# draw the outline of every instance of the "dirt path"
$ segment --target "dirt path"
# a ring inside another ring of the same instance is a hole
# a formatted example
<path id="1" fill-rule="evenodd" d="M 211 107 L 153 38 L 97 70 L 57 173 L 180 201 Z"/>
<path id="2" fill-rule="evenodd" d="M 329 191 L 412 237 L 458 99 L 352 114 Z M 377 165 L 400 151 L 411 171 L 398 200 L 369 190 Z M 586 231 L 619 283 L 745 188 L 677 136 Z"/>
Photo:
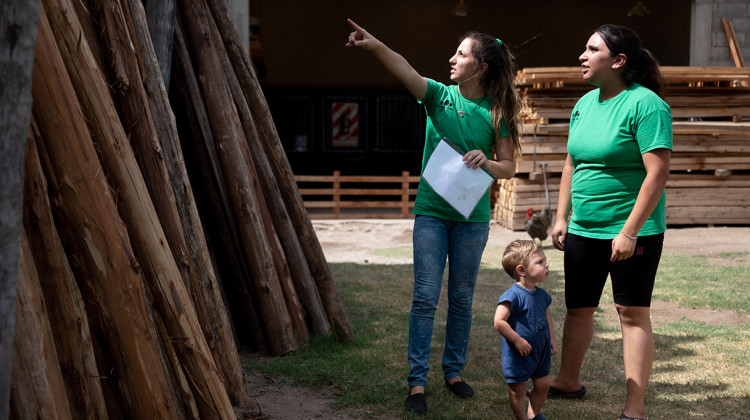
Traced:
<path id="1" fill-rule="evenodd" d="M 338 221 L 314 221 L 313 225 L 328 262 L 356 262 L 374 264 L 411 264 L 411 258 L 382 256 L 371 252 L 377 249 L 411 246 L 413 220 L 342 220 Z M 331 400 L 321 394 L 302 387 L 288 385 L 283 379 L 269 377 L 258 373 L 248 373 L 248 386 L 261 411 L 270 415 L 267 419 L 290 420 L 329 419 L 352 420 L 356 418 L 335 413 L 330 407 Z M 729 264 L 750 263 L 750 227 L 699 227 L 668 230 L 665 235 L 665 251 L 682 255 L 707 255 Z M 750 316 L 719 310 L 682 308 L 668 302 L 654 301 L 652 308 L 652 319 L 656 322 L 667 322 L 684 318 L 698 319 L 711 325 L 730 325 L 750 322 Z M 524 231 L 514 232 L 492 222 L 488 245 L 503 246 L 515 239 L 527 239 L 528 235 Z M 603 310 L 612 322 L 617 322 L 615 311 Z M 742 253 L 738 257 L 731 253 Z M 248 416 L 239 418 L 254 418 Z"/>

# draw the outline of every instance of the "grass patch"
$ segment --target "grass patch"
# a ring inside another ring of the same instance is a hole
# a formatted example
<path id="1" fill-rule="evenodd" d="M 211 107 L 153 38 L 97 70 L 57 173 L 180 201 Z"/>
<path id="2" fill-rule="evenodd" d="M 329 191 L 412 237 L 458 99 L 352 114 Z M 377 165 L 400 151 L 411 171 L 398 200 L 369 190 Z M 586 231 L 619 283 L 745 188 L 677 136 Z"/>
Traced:
<path id="1" fill-rule="evenodd" d="M 255 361 L 245 368 L 291 378 L 296 383 L 323 391 L 336 398 L 335 406 L 343 412 L 362 418 L 423 418 L 404 411 L 403 403 L 407 390 L 408 365 L 406 361 L 407 329 L 413 283 L 412 266 L 332 263 L 330 268 L 356 337 L 353 343 L 338 343 L 330 337 L 313 337 L 307 345 L 285 356 Z M 655 324 L 655 361 L 646 403 L 650 419 L 699 418 L 744 418 L 750 410 L 750 364 L 747 360 L 750 343 L 750 324 L 717 327 L 683 319 L 677 322 Z M 473 322 L 467 365 L 462 374 L 477 392 L 470 400 L 456 399 L 443 384 L 440 363 L 443 347 L 447 299 L 443 294 L 436 314 L 427 394 L 430 419 L 467 419 L 512 418 L 500 364 L 500 336 L 491 325 L 497 298 L 512 282 L 499 263 L 504 248 L 488 246 L 484 255 L 474 298 Z M 747 313 L 750 300 L 750 267 L 746 253 L 707 257 L 686 257 L 664 253 L 653 297 L 682 306 L 728 309 Z M 589 419 L 616 418 L 624 402 L 625 388 L 619 323 L 612 322 L 611 286 L 606 285 L 601 307 L 596 316 L 596 333 L 582 370 L 582 378 L 590 393 L 583 401 L 548 401 L 543 412 L 550 419 Z M 550 310 L 560 343 L 564 313 L 564 291 L 562 254 L 548 246 L 545 250 L 551 266 L 550 278 L 541 285 L 554 297 Z M 381 255 L 410 257 L 411 246 L 380 251 Z M 552 373 L 559 371 L 560 354 L 553 357 Z M 738 264 L 723 264 L 726 259 L 742 262 Z"/>

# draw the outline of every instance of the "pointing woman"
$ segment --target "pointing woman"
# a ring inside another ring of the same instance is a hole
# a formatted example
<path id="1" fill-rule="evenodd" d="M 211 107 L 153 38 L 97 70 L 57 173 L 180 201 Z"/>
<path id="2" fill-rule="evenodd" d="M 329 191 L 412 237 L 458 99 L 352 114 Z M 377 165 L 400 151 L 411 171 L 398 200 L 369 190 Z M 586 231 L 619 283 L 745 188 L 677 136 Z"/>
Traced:
<path id="1" fill-rule="evenodd" d="M 402 57 L 355 23 L 348 20 L 354 31 L 350 33 L 347 45 L 370 50 L 388 72 L 395 76 L 424 107 L 427 114 L 426 134 L 422 165 L 422 171 L 442 138 L 446 137 L 464 153 L 463 160 L 467 167 L 474 169 L 483 168 L 498 178 L 511 178 L 515 172 L 515 156 L 519 151 L 519 114 L 521 102 L 514 85 L 515 73 L 513 57 L 501 40 L 476 32 L 465 35 L 450 61 L 450 86 L 422 76 Z M 471 397 L 475 391 L 459 375 L 465 365 L 471 324 L 473 295 L 481 258 L 489 234 L 490 202 L 488 190 L 467 219 L 454 209 L 421 178 L 413 212 L 415 216 L 413 237 L 414 253 L 414 294 L 409 320 L 408 360 L 410 367 L 408 378 L 409 392 L 405 404 L 410 411 L 425 412 L 427 408 L 425 395 L 434 318 L 446 262 L 449 261 L 448 298 L 449 302 L 446 325 L 446 340 L 442 360 L 443 376 L 447 387 L 459 397 Z"/>

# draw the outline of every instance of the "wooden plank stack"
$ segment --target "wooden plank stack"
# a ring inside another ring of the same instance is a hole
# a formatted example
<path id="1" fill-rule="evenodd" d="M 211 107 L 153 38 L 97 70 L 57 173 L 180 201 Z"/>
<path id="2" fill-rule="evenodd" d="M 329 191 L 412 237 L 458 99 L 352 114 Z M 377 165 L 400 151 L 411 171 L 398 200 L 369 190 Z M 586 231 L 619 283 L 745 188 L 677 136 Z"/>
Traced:
<path id="1" fill-rule="evenodd" d="M 674 120 L 674 146 L 667 189 L 668 198 L 667 223 L 673 225 L 750 224 L 750 206 L 747 201 L 750 183 L 750 90 L 747 86 L 750 79 L 750 68 L 664 66 L 662 70 L 667 86 L 664 98 L 671 108 Z M 538 212 L 546 205 L 544 188 L 540 174 L 540 163 L 546 163 L 552 210 L 556 210 L 556 191 L 565 158 L 569 117 L 577 100 L 594 87 L 583 81 L 579 67 L 524 68 L 518 72 L 517 83 L 524 102 L 524 120 L 522 142 L 523 155 L 518 161 L 516 178 L 498 181 L 494 212 L 495 220 L 513 230 L 523 230 L 528 207 Z"/>

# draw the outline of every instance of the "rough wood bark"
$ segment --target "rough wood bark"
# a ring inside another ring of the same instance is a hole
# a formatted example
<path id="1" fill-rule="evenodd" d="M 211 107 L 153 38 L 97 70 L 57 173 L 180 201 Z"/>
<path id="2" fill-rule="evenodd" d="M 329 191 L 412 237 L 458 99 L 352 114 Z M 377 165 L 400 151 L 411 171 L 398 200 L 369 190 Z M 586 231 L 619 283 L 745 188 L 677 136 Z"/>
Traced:
<path id="1" fill-rule="evenodd" d="M 237 116 L 230 101 L 231 95 L 228 91 L 219 63 L 207 18 L 208 10 L 203 0 L 180 0 L 178 7 L 186 22 L 185 28 L 187 37 L 194 53 L 202 89 L 211 121 L 224 176 L 233 205 L 234 214 L 243 237 L 243 247 L 253 272 L 252 284 L 256 294 L 266 330 L 271 352 L 276 355 L 286 353 L 298 347 L 293 335 L 290 317 L 283 298 L 279 281 L 269 249 L 269 243 L 263 228 L 257 200 L 253 195 L 253 184 L 256 180 L 251 179 L 248 163 L 244 158 L 247 154 L 241 150 L 246 146 Z"/>
<path id="2" fill-rule="evenodd" d="M 207 0 L 211 9 L 224 43 L 240 82 L 255 121 L 257 130 L 277 179 L 280 191 L 299 238 L 328 316 L 331 327 L 337 339 L 341 341 L 354 341 L 354 335 L 336 289 L 325 257 L 308 215 L 274 125 L 271 115 L 249 58 L 243 49 L 237 30 L 233 22 L 225 0 Z"/>
<path id="3" fill-rule="evenodd" d="M 251 177 L 257 181 L 253 183 L 254 194 L 258 201 L 258 206 L 261 212 L 261 220 L 266 232 L 274 262 L 295 333 L 296 339 L 300 342 L 306 342 L 309 337 L 309 333 L 296 284 L 305 284 L 305 280 L 310 287 L 303 292 L 313 292 L 312 299 L 317 299 L 318 311 L 317 318 L 323 317 L 326 327 L 325 313 L 309 272 L 298 270 L 294 274 L 307 277 L 294 281 L 288 260 L 281 243 L 281 239 L 277 233 L 276 226 L 283 226 L 281 220 L 287 215 L 278 194 L 272 194 L 273 189 L 270 184 L 276 184 L 257 137 L 251 116 L 237 79 L 222 43 L 218 42 L 215 47 L 231 96 L 230 100 L 234 104 L 247 145 L 241 149 L 246 153 L 245 158 L 251 171 Z M 209 13 L 207 19 L 214 39 L 222 39 L 212 17 Z M 289 257 L 304 258 L 303 253 Z M 299 260 L 294 266 L 301 265 Z M 296 236 L 292 239 L 297 242 Z"/>
<path id="4" fill-rule="evenodd" d="M 175 0 L 142 0 L 147 20 L 147 25 L 154 53 L 160 69 L 165 86 L 169 86 L 170 82 L 174 33 L 175 11 Z M 132 1 L 130 5 L 134 9 Z"/>
<path id="5" fill-rule="evenodd" d="M 59 183 L 56 190 L 62 224 L 72 231 L 64 235 L 71 242 L 70 247 L 76 250 L 83 275 L 77 278 L 84 283 L 89 295 L 87 302 L 93 309 L 87 312 L 98 314 L 97 325 L 100 339 L 105 340 L 107 348 L 113 350 L 109 355 L 112 368 L 110 380 L 118 383 L 119 397 L 134 418 L 177 418 L 169 402 L 169 392 L 146 319 L 143 301 L 140 291 L 140 267 L 134 256 L 125 227 L 117 212 L 111 192 L 94 147 L 89 130 L 43 10 L 40 21 L 37 59 L 33 75 L 34 114 L 54 173 L 50 176 Z"/>
<path id="6" fill-rule="evenodd" d="M 233 417 L 233 410 L 225 388 L 222 383 L 200 327 L 194 307 L 180 275 L 140 172 L 108 93 L 108 87 L 100 76 L 87 43 L 80 39 L 80 25 L 72 10 L 71 0 L 52 1 L 44 0 L 45 10 L 48 14 L 67 68 L 85 113 L 95 129 L 93 133 L 102 156 L 103 161 L 115 189 L 120 192 L 119 209 L 131 233 L 131 237 L 148 285 L 152 292 L 158 309 L 171 337 L 181 337 L 171 341 L 180 357 L 180 367 L 184 368 L 195 393 L 201 397 L 197 399 L 202 416 Z"/>
<path id="7" fill-rule="evenodd" d="M 47 194 L 47 185 L 33 136 L 27 142 L 26 165 L 26 181 L 24 195 L 24 214 L 23 218 L 25 231 L 39 276 L 54 339 L 54 344 L 65 384 L 70 412 L 73 418 L 82 419 L 108 419 L 107 410 L 99 379 L 88 320 L 81 293 L 78 287 L 56 230 Z"/>
<path id="8" fill-rule="evenodd" d="M 146 20 L 146 13 L 139 0 L 129 0 L 123 4 L 129 5 L 128 12 L 132 18 L 135 34 L 143 61 L 143 80 L 149 108 L 152 116 L 176 202 L 177 210 L 184 233 L 187 256 L 190 260 L 193 275 L 188 279 L 196 281 L 188 285 L 194 302 L 200 302 L 203 310 L 199 312 L 200 322 L 216 363 L 221 371 L 232 401 L 236 405 L 242 405 L 250 401 L 245 377 L 232 333 L 228 315 L 207 246 L 206 240 L 182 153 L 175 119 L 170 106 L 165 82 L 162 78 L 159 62 L 148 31 L 150 27 Z M 174 22 L 174 11 L 166 17 Z M 171 26 L 168 34 L 172 37 L 173 31 Z M 171 63 L 171 40 L 169 59 Z"/>
<path id="9" fill-rule="evenodd" d="M 26 236 L 22 232 L 21 247 L 19 258 L 19 274 L 16 313 L 17 327 L 14 340 L 14 351 L 13 382 L 11 397 L 11 411 L 13 418 L 19 420 L 56 419 L 64 420 L 72 418 L 69 410 L 63 378 L 56 352 L 51 329 L 38 276 Z"/>
<path id="10" fill-rule="evenodd" d="M 40 0 L 3 0 L 0 4 L 0 80 L 2 84 L 0 91 L 0 186 L 0 271 L 0 420 L 8 419 L 9 408 L 16 298 L 16 286 L 18 270 L 18 256 L 20 241 L 24 170 L 23 161 L 32 105 L 31 82 Z"/>
<path id="11" fill-rule="evenodd" d="M 182 136 L 182 147 L 186 157 L 192 159 L 190 166 L 193 178 L 202 181 L 196 183 L 196 201 L 207 204 L 202 207 L 202 219 L 206 221 L 206 238 L 211 243 L 210 250 L 215 255 L 216 273 L 220 274 L 228 302 L 227 306 L 237 308 L 236 318 L 248 322 L 240 322 L 235 325 L 238 334 L 253 349 L 260 352 L 268 353 L 268 344 L 255 302 L 257 302 L 250 287 L 251 272 L 243 252 L 236 220 L 231 216 L 232 206 L 223 176 L 209 119 L 180 25 L 176 23 L 173 56 L 173 90 L 175 97 L 171 102 L 182 116 L 179 123 L 184 132 Z"/>
<path id="12" fill-rule="evenodd" d="M 221 60 L 237 110 L 241 120 L 244 132 L 259 179 L 265 201 L 273 215 L 268 222 L 274 227 L 285 256 L 293 284 L 294 294 L 286 293 L 288 303 L 293 307 L 299 306 L 292 300 L 299 299 L 311 324 L 311 328 L 314 334 L 325 335 L 331 332 L 325 311 L 308 265 L 305 259 L 305 255 L 283 202 L 280 198 L 282 196 L 255 127 L 254 119 L 223 44 L 217 45 L 217 53 Z M 217 25 L 211 24 L 215 39 L 221 39 Z M 302 315 L 302 310 L 292 313 Z M 287 287 L 288 291 L 293 288 Z M 215 24 L 214 19 L 210 21 Z"/>

